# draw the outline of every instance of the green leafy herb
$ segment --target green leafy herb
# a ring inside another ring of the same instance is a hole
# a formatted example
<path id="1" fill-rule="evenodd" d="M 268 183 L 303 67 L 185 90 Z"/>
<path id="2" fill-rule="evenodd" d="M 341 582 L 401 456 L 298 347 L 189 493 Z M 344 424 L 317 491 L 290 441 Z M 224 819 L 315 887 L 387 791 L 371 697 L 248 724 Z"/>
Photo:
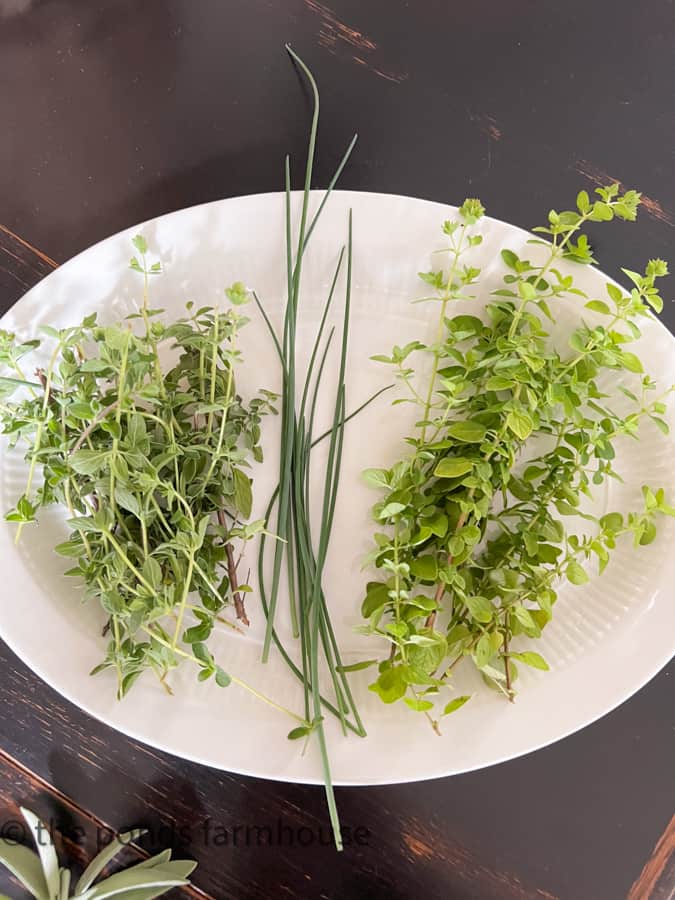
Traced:
<path id="1" fill-rule="evenodd" d="M 0 422 L 12 445 L 28 445 L 29 472 L 26 489 L 6 518 L 21 528 L 35 522 L 40 508 L 57 503 L 68 508 L 70 534 L 55 550 L 73 562 L 67 574 L 83 580 L 86 597 L 97 601 L 106 613 L 107 653 L 94 672 L 109 668 L 116 672 L 119 698 L 124 696 L 143 672 L 151 669 L 170 693 L 167 675 L 182 660 L 192 660 L 201 681 L 213 678 L 221 688 L 236 682 L 276 708 L 284 709 L 217 665 L 206 645 L 217 622 L 235 629 L 249 624 L 243 596 L 250 589 L 238 575 L 243 547 L 264 531 L 264 520 L 250 521 L 253 501 L 251 467 L 262 460 L 261 423 L 265 415 L 274 411 L 275 395 L 265 390 L 246 403 L 237 391 L 235 369 L 242 359 L 237 344 L 239 331 L 248 321 L 239 309 L 250 296 L 240 283 L 226 291 L 233 305 L 221 310 L 188 304 L 187 316 L 167 325 L 148 305 L 148 276 L 159 273 L 159 263 L 147 263 L 147 243 L 141 234 L 133 240 L 138 254 L 130 265 L 143 276 L 143 301 L 140 311 L 117 325 L 100 325 L 92 314 L 76 327 L 43 329 L 47 341 L 21 342 L 15 335 L 0 331 L 0 362 L 14 373 L 0 383 L 4 396 L 0 409 Z M 36 369 L 36 382 L 30 382 L 23 373 L 24 358 L 31 353 L 50 358 L 47 365 Z M 239 624 L 227 617 L 231 607 Z"/>
<path id="2" fill-rule="evenodd" d="M 478 668 L 486 681 L 512 700 L 518 662 L 545 671 L 549 664 L 534 650 L 515 651 L 513 640 L 537 639 L 551 618 L 558 585 L 564 578 L 576 586 L 586 582 L 591 559 L 602 573 L 620 536 L 630 532 L 637 547 L 654 540 L 658 514 L 674 515 L 661 489 L 643 488 L 644 506 L 626 515 L 615 512 L 598 518 L 583 511 L 583 501 L 608 479 L 621 477 L 614 467 L 616 439 L 623 435 L 638 439 L 640 423 L 650 420 L 665 433 L 665 396 L 655 396 L 655 386 L 637 355 L 625 348 L 640 335 L 639 320 L 663 307 L 655 280 L 668 272 L 663 260 L 651 260 L 643 274 L 623 270 L 633 285 L 628 293 L 609 282 L 604 298 L 587 298 L 557 266 L 564 259 L 586 264 L 594 261 L 586 236 L 579 232 L 585 223 L 635 219 L 640 194 L 613 186 L 598 189 L 594 202 L 582 191 L 575 211 L 550 212 L 547 225 L 534 230 L 549 237 L 546 260 L 538 265 L 510 250 L 503 250 L 504 285 L 478 315 L 450 314 L 453 303 L 473 300 L 482 273 L 471 264 L 472 249 L 480 243 L 479 223 L 484 210 L 478 201 L 468 199 L 442 231 L 449 239 L 449 265 L 421 276 L 436 292 L 438 311 L 436 339 L 428 346 L 416 341 L 374 358 L 392 367 L 412 402 L 421 408 L 415 434 L 408 438 L 412 453 L 389 469 L 367 469 L 366 481 L 383 494 L 373 511 L 379 533 L 370 559 L 379 571 L 379 580 L 369 582 L 362 608 L 368 630 L 387 640 L 390 648 L 371 687 L 387 704 L 402 699 L 438 727 L 428 700 L 451 686 L 451 671 L 465 658 Z M 547 331 L 546 322 L 568 295 L 581 296 L 595 319 L 578 323 L 562 347 Z M 605 371 L 630 373 L 638 385 L 635 392 L 622 388 L 632 405 L 628 412 L 615 412 L 598 382 Z M 415 352 L 431 357 L 431 372 L 424 390 L 420 390 L 411 358 Z M 572 526 L 580 520 L 588 530 L 580 536 Z M 445 714 L 459 707 L 459 699 L 445 705 Z"/>

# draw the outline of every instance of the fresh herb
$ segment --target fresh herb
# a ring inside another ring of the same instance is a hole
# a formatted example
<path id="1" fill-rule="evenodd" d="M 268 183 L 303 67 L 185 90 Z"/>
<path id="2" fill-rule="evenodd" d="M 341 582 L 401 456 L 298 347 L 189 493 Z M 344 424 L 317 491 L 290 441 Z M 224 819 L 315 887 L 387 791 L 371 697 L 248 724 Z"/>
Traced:
<path id="1" fill-rule="evenodd" d="M 21 528 L 35 521 L 39 508 L 58 502 L 68 508 L 70 535 L 55 550 L 75 563 L 66 574 L 84 580 L 86 597 L 98 601 L 108 617 L 103 633 L 109 636 L 107 654 L 94 673 L 111 667 L 117 674 L 118 696 L 123 697 L 143 671 L 152 670 L 169 693 L 168 674 L 182 660 L 192 660 L 201 681 L 213 678 L 222 688 L 233 682 L 261 695 L 219 665 L 206 645 L 217 622 L 237 631 L 248 623 L 244 597 L 251 589 L 239 571 L 243 547 L 264 531 L 264 520 L 250 521 L 252 502 L 251 464 L 262 461 L 261 420 L 274 409 L 275 395 L 264 389 L 247 404 L 237 392 L 235 368 L 242 361 L 237 339 L 247 320 L 239 309 L 250 299 L 247 289 L 238 282 L 226 291 L 229 303 L 225 311 L 188 304 L 187 316 L 167 325 L 161 319 L 162 310 L 148 307 L 148 279 L 162 270 L 159 262 L 148 263 L 146 239 L 137 235 L 131 268 L 143 276 L 143 301 L 140 309 L 121 324 L 102 326 L 94 313 L 74 328 L 42 328 L 50 347 L 47 367 L 35 369 L 35 382 L 28 381 L 23 368 L 26 355 L 48 350 L 39 339 L 21 343 L 12 333 L 0 332 L 0 360 L 13 372 L 0 385 L 4 395 L 0 410 L 0 421 L 11 445 L 28 444 L 29 473 L 26 489 L 6 518 Z M 227 617 L 232 608 L 238 624 Z"/>
<path id="2" fill-rule="evenodd" d="M 345 735 L 348 729 L 360 736 L 366 736 L 340 655 L 322 583 L 334 515 L 339 480 L 346 416 L 345 384 L 351 293 L 352 255 L 352 226 L 349 218 L 346 250 L 341 249 L 306 372 L 300 377 L 296 367 L 296 330 L 301 301 L 300 287 L 303 259 L 313 230 L 330 193 L 353 148 L 355 139 L 351 142 L 313 218 L 309 216 L 310 191 L 319 113 L 319 94 L 313 75 L 290 47 L 289 52 L 311 86 L 314 104 L 305 172 L 305 182 L 295 253 L 292 242 L 290 166 L 286 158 L 286 205 L 287 298 L 281 339 L 271 330 L 283 371 L 283 392 L 281 408 L 281 445 L 279 483 L 268 508 L 268 518 L 277 504 L 275 532 L 279 540 L 275 543 L 269 591 L 266 587 L 265 536 L 261 541 L 259 559 L 259 581 L 267 622 L 262 661 L 266 661 L 273 642 L 294 675 L 302 681 L 304 693 L 304 715 L 309 725 L 291 730 L 290 740 L 316 734 L 320 748 L 327 799 L 336 847 L 342 849 L 339 820 L 333 790 L 327 744 L 323 724 L 324 709 L 338 717 Z M 346 262 L 345 296 L 341 322 L 338 382 L 333 404 L 333 421 L 329 432 L 315 439 L 314 424 L 323 371 L 335 330 L 331 327 L 325 337 L 327 317 Z M 284 558 L 286 563 L 293 636 L 300 641 L 300 665 L 296 665 L 274 628 Z M 312 447 L 322 438 L 329 442 L 318 535 L 311 521 L 310 473 Z M 333 700 L 326 699 L 321 682 L 321 670 L 326 669 Z M 295 394 L 302 385 L 301 400 Z"/>
<path id="3" fill-rule="evenodd" d="M 189 876 L 198 864 L 190 860 L 171 860 L 172 850 L 166 850 L 124 870 L 116 872 L 101 880 L 96 880 L 119 852 L 146 833 L 146 829 L 137 829 L 120 835 L 112 840 L 89 864 L 75 885 L 71 889 L 71 871 L 60 865 L 48 827 L 31 811 L 21 808 L 21 813 L 26 821 L 38 849 L 37 853 L 22 845 L 0 837 L 0 861 L 22 884 L 35 900 L 102 900 L 113 896 L 121 900 L 135 898 L 150 900 L 163 895 L 173 888 L 190 885 Z M 3 895 L 0 900 L 9 900 Z"/>
<path id="4" fill-rule="evenodd" d="M 384 494 L 373 510 L 378 529 L 368 562 L 378 567 L 379 577 L 368 584 L 361 612 L 369 622 L 362 630 L 385 637 L 391 647 L 371 688 L 387 704 L 401 699 L 439 729 L 434 703 L 451 684 L 451 672 L 464 658 L 473 662 L 487 683 L 513 700 L 518 663 L 547 670 L 547 663 L 536 651 L 515 649 L 514 638 L 538 638 L 550 620 L 560 580 L 582 585 L 588 578 L 585 563 L 595 558 L 602 573 L 619 538 L 629 532 L 637 546 L 654 540 L 658 514 L 675 515 L 662 489 L 643 488 L 644 507 L 627 514 L 613 512 L 598 518 L 584 510 L 584 500 L 609 478 L 621 479 L 614 466 L 616 438 L 637 438 L 641 423 L 650 421 L 666 434 L 665 399 L 628 345 L 640 336 L 639 320 L 663 307 L 655 280 L 668 272 L 663 260 L 651 260 L 643 275 L 624 270 L 633 285 L 629 293 L 607 282 L 607 298 L 587 298 L 557 266 L 564 259 L 584 264 L 595 262 L 587 238 L 579 232 L 585 223 L 635 219 L 640 195 L 614 185 L 598 189 L 596 201 L 581 191 L 576 210 L 550 213 L 548 225 L 534 230 L 548 236 L 546 259 L 539 265 L 504 249 L 504 285 L 478 314 L 450 314 L 453 302 L 476 301 L 481 271 L 472 265 L 472 251 L 482 240 L 478 225 L 484 211 L 478 200 L 466 200 L 457 219 L 442 225 L 449 242 L 447 267 L 420 275 L 434 294 L 424 299 L 437 305 L 437 337 L 429 346 L 416 341 L 375 358 L 392 367 L 420 413 L 408 456 L 390 468 L 366 470 L 366 481 Z M 556 318 L 556 307 L 569 295 L 583 298 L 593 321 L 580 321 L 563 346 L 549 335 L 546 322 Z M 636 392 L 620 387 L 630 408 L 620 410 L 603 389 L 602 375 L 615 379 L 624 372 L 635 374 Z M 422 390 L 411 361 L 418 352 L 431 357 L 431 374 Z M 468 698 L 451 700 L 440 715 L 454 712 Z M 580 536 L 571 526 L 581 520 L 588 532 Z"/>

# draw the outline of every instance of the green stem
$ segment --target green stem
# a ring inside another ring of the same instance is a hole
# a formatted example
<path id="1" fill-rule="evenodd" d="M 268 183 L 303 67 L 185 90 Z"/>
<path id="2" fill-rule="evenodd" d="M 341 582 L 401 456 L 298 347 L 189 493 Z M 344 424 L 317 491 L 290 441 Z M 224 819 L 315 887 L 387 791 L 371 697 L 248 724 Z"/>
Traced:
<path id="1" fill-rule="evenodd" d="M 117 506 L 115 498 L 115 490 L 116 480 L 114 472 L 114 463 L 118 453 L 119 445 L 119 439 L 117 436 L 121 430 L 121 420 L 125 382 L 129 348 L 130 335 L 127 335 L 127 339 L 125 343 L 121 358 L 118 380 L 118 390 L 117 405 L 115 409 L 115 420 L 118 427 L 112 442 L 110 464 L 109 489 L 110 496 L 109 500 L 114 518 L 120 518 L 117 514 Z"/>
<path id="2" fill-rule="evenodd" d="M 429 384 L 424 407 L 421 440 L 423 444 L 426 438 L 427 422 L 430 414 L 441 353 L 441 342 L 445 326 L 445 317 L 447 306 L 454 293 L 453 281 L 458 272 L 458 265 L 467 228 L 466 224 L 461 226 L 459 238 L 454 247 L 454 254 L 446 282 L 446 290 L 441 302 L 441 308 L 439 316 L 436 340 L 434 345 L 432 369 L 429 379 Z"/>
<path id="3" fill-rule="evenodd" d="M 62 344 L 60 341 L 56 346 L 51 356 L 45 378 L 44 394 L 41 412 L 41 418 L 36 427 L 36 431 L 34 443 L 30 461 L 26 487 L 24 492 L 27 499 L 32 488 L 37 460 L 37 455 L 40 449 L 45 423 L 45 418 L 47 414 L 54 366 L 59 353 L 61 349 Z M 18 525 L 15 538 L 15 544 L 19 542 L 24 523 L 20 522 Z"/>
<path id="4" fill-rule="evenodd" d="M 172 643 L 172 649 L 175 649 L 181 634 L 183 620 L 187 603 L 187 599 L 190 592 L 195 560 L 194 557 L 194 552 L 191 552 L 188 558 L 188 563 L 183 590 L 179 607 Z"/>
<path id="5" fill-rule="evenodd" d="M 247 691 L 251 694 L 271 707 L 289 716 L 295 721 L 303 725 L 308 725 L 307 721 L 282 705 L 273 700 L 244 681 L 236 676 L 228 672 L 228 675 L 231 681 Z M 143 630 L 156 641 L 181 657 L 189 660 L 199 666 L 202 665 L 199 659 L 192 654 L 183 650 L 166 640 L 153 629 L 146 626 L 142 626 Z"/>

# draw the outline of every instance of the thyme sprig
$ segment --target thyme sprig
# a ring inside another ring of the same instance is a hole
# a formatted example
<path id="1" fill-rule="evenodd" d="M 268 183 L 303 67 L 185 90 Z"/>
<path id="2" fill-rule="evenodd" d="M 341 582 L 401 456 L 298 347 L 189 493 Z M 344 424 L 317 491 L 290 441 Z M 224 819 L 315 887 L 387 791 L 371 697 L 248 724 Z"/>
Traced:
<path id="1" fill-rule="evenodd" d="M 143 300 L 137 311 L 118 324 L 101 326 L 93 313 L 76 326 L 58 329 L 42 327 L 43 338 L 25 341 L 6 331 L 0 332 L 0 362 L 10 373 L 1 381 L 0 423 L 11 444 L 25 446 L 29 470 L 26 489 L 6 518 L 20 529 L 37 521 L 40 508 L 61 503 L 68 511 L 69 536 L 54 549 L 74 563 L 66 574 L 84 580 L 85 596 L 98 602 L 106 614 L 107 652 L 93 673 L 112 668 L 116 672 L 118 697 L 124 697 L 141 673 L 151 669 L 169 693 L 168 674 L 184 659 L 195 664 L 200 682 L 212 678 L 223 688 L 234 682 L 279 709 L 290 712 L 226 670 L 215 659 L 207 644 L 218 623 L 237 631 L 249 624 L 244 599 L 251 589 L 238 571 L 243 547 L 265 531 L 264 520 L 250 520 L 253 500 L 251 466 L 262 461 L 261 423 L 264 416 L 275 411 L 276 395 L 264 389 L 247 403 L 238 393 L 235 372 L 242 359 L 237 338 L 248 320 L 242 310 L 251 297 L 240 282 L 227 289 L 224 309 L 188 304 L 186 316 L 168 324 L 162 319 L 163 310 L 149 307 L 149 279 L 162 271 L 160 262 L 149 263 L 146 239 L 138 234 L 130 267 L 142 276 Z M 35 369 L 35 382 L 25 377 L 24 366 L 31 353 L 50 362 Z M 305 718 L 289 713 L 303 726 Z"/>

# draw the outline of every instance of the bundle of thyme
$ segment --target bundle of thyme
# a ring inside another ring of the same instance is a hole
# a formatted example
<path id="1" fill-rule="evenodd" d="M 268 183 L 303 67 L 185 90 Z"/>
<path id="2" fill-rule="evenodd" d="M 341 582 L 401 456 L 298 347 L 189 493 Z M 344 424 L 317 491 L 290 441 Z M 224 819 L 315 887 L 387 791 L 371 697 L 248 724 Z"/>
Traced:
<path id="1" fill-rule="evenodd" d="M 196 664 L 200 681 L 213 677 L 221 687 L 240 680 L 217 664 L 206 644 L 218 620 L 234 628 L 248 625 L 244 599 L 250 588 L 238 570 L 243 546 L 264 530 L 264 521 L 249 521 L 252 505 L 251 464 L 262 461 L 261 419 L 274 410 L 275 395 L 264 389 L 247 404 L 237 392 L 235 369 L 242 359 L 236 341 L 247 320 L 240 310 L 250 297 L 239 282 L 227 290 L 227 309 L 188 306 L 186 316 L 167 325 L 148 303 L 148 278 L 161 272 L 160 262 L 148 264 L 146 240 L 139 234 L 130 266 L 143 276 L 143 300 L 140 310 L 116 325 L 99 325 L 93 313 L 76 326 L 61 329 L 41 328 L 49 348 L 48 362 L 27 375 L 26 358 L 35 353 L 43 360 L 47 351 L 41 339 L 22 341 L 10 332 L 0 332 L 0 363 L 13 372 L 1 379 L 0 422 L 12 445 L 27 445 L 28 475 L 26 489 L 6 518 L 21 528 L 36 521 L 40 508 L 58 503 L 68 508 L 70 535 L 55 550 L 75 563 L 67 574 L 84 580 L 86 596 L 99 602 L 108 619 L 103 632 L 109 639 L 105 658 L 94 672 L 111 667 L 117 673 L 118 697 L 124 696 L 141 673 L 151 669 L 169 692 L 167 674 L 184 658 Z M 239 625 L 228 619 L 231 608 Z"/>

